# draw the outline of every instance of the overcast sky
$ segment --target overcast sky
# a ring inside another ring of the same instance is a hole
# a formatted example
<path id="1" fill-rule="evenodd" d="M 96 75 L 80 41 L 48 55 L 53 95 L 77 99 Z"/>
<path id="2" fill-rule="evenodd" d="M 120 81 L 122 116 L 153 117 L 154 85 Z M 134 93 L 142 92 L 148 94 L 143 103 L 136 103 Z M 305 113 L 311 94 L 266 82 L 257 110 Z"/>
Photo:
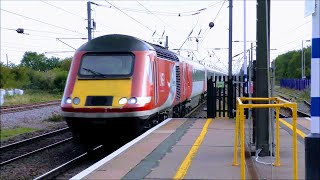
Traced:
<path id="1" fill-rule="evenodd" d="M 94 2 L 102 6 L 92 5 L 92 18 L 97 22 L 97 27 L 94 33 L 94 37 L 110 34 L 125 34 L 134 36 L 157 44 L 164 31 L 164 36 L 169 36 L 169 49 L 180 48 L 193 28 L 192 37 L 197 37 L 200 31 L 198 50 L 193 52 L 197 58 L 213 62 L 218 69 L 227 70 L 228 56 L 228 49 L 214 50 L 216 56 L 208 57 L 208 51 L 212 53 L 211 48 L 228 48 L 228 0 L 200 1 L 98 1 Z M 48 57 L 54 56 L 62 58 L 72 56 L 73 52 L 65 53 L 60 51 L 74 51 L 70 46 L 77 48 L 87 41 L 80 39 L 63 39 L 67 38 L 87 38 L 87 32 L 87 6 L 86 1 L 17 1 L 1 0 L 1 61 L 6 63 L 6 54 L 10 62 L 19 64 L 25 51 L 35 51 L 39 53 L 44 53 Z M 301 49 L 301 42 L 311 38 L 311 17 L 304 17 L 304 0 L 284 1 L 277 0 L 271 2 L 271 49 L 278 49 L 271 51 L 271 62 L 279 54 L 296 49 Z M 235 0 L 233 5 L 233 40 L 243 41 L 243 1 Z M 256 1 L 247 0 L 247 41 L 256 41 Z M 197 50 L 197 44 L 194 38 L 184 43 L 182 49 L 190 50 Z M 233 55 L 243 52 L 243 43 L 233 43 Z M 238 56 L 233 63 L 234 71 L 238 71 L 243 61 L 242 56 Z M 14 30 L 18 28 L 24 28 L 26 34 L 19 34 Z M 214 20 L 215 25 L 212 29 L 208 28 L 209 22 Z M 188 51 L 182 51 L 181 55 L 188 56 Z M 55 39 L 59 38 L 69 46 Z M 151 35 L 156 31 L 155 36 Z M 310 45 L 309 41 L 305 45 Z M 197 11 L 204 8 L 205 10 Z"/>

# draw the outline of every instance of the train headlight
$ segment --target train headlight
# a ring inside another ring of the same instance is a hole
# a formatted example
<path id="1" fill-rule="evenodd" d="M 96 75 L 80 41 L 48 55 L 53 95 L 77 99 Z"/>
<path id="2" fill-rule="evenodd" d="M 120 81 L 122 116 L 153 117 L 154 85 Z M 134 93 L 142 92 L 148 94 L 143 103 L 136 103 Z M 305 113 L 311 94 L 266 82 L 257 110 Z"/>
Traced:
<path id="1" fill-rule="evenodd" d="M 129 99 L 128 102 L 130 104 L 136 104 L 137 102 L 137 98 L 133 97 Z"/>
<path id="2" fill-rule="evenodd" d="M 73 102 L 76 106 L 77 105 L 80 103 L 80 99 L 77 97 L 76 96 L 73 100 Z"/>
<path id="3" fill-rule="evenodd" d="M 122 105 L 127 103 L 127 98 L 124 97 L 119 99 L 119 104 Z"/>
<path id="4" fill-rule="evenodd" d="M 72 99 L 69 97 L 68 98 L 67 97 L 65 101 L 67 104 L 71 104 L 72 103 Z"/>

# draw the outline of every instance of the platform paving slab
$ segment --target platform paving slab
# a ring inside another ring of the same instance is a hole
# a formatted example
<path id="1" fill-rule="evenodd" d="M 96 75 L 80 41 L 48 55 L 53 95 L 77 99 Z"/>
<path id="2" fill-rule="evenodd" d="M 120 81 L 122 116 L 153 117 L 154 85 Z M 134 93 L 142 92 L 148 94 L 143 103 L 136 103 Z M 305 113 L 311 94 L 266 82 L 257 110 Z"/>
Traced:
<path id="1" fill-rule="evenodd" d="M 209 127 L 206 135 L 194 158 L 193 159 L 185 177 L 185 179 L 240 179 L 240 166 L 232 166 L 233 158 L 233 148 L 234 132 L 235 124 L 233 119 L 221 119 L 215 118 L 212 122 Z M 149 179 L 172 179 L 195 141 L 199 135 L 207 119 L 198 119 L 195 123 L 181 139 L 159 163 L 146 178 Z"/>
<path id="2" fill-rule="evenodd" d="M 292 137 L 290 133 L 288 132 L 283 128 L 281 128 L 280 131 L 280 162 L 281 166 L 277 167 L 274 166 L 261 164 L 255 161 L 255 157 L 253 157 L 255 166 L 256 166 L 257 172 L 259 175 L 260 179 L 293 179 L 293 152 Z M 305 162 L 304 155 L 305 157 L 304 145 L 302 142 L 298 141 L 298 179 L 304 179 L 305 177 Z M 274 158 L 271 159 L 268 155 L 268 157 L 259 157 L 258 161 L 267 162 L 274 162 Z"/>
<path id="3" fill-rule="evenodd" d="M 146 137 L 107 163 L 102 166 L 98 168 L 93 172 L 83 178 L 85 179 L 120 179 L 125 176 L 128 172 L 138 164 L 164 140 L 168 137 L 180 126 L 187 120 L 183 119 L 173 119 L 168 123 L 156 130 L 151 134 Z"/>

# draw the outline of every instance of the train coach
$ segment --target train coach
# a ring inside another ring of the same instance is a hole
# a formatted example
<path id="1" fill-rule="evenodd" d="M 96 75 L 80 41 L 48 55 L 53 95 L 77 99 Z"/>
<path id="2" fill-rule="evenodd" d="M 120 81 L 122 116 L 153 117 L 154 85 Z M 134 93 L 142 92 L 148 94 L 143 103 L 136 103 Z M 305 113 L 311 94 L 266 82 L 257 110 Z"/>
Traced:
<path id="1" fill-rule="evenodd" d="M 182 117 L 194 107 L 205 99 L 207 70 L 205 66 L 182 57 L 158 45 L 152 44 L 131 36 L 115 34 L 98 37 L 86 43 L 77 49 L 73 58 L 61 104 L 62 113 L 68 125 L 72 130 L 75 137 L 82 139 L 88 138 L 90 135 L 97 134 L 97 137 L 107 138 L 107 135 L 124 135 L 140 133 L 147 126 L 158 123 L 168 117 Z"/>

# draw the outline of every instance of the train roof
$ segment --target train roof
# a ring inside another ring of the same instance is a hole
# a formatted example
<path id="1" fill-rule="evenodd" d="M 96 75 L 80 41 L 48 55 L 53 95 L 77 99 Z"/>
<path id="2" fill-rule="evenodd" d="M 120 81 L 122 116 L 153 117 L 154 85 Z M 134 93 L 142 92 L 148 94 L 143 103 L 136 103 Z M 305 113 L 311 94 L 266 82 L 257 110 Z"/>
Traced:
<path id="1" fill-rule="evenodd" d="M 156 51 L 158 57 L 177 62 L 179 61 L 179 58 L 172 52 L 166 49 L 161 46 L 147 42 L 135 37 L 126 35 L 116 34 L 109 34 L 111 35 L 106 35 L 95 38 L 81 46 L 77 51 L 103 52 L 117 52 L 138 51 L 146 51 L 151 50 Z"/>
<path id="2" fill-rule="evenodd" d="M 101 52 L 118 52 L 135 51 L 139 51 L 154 50 L 154 48 L 147 43 L 144 42 L 144 41 L 132 36 L 116 34 L 109 34 L 111 35 L 106 35 L 95 38 L 89 41 L 83 45 L 77 50 L 80 51 Z"/>
<path id="3" fill-rule="evenodd" d="M 79 47 L 77 51 L 100 52 L 117 52 L 140 51 L 155 51 L 158 57 L 168 60 L 177 62 L 181 61 L 182 62 L 186 62 L 192 65 L 198 69 L 206 69 L 209 71 L 213 71 L 222 74 L 221 72 L 216 71 L 201 64 L 181 56 L 180 56 L 173 52 L 161 46 L 154 44 L 148 42 L 132 36 L 120 34 L 110 34 L 95 38 Z"/>

